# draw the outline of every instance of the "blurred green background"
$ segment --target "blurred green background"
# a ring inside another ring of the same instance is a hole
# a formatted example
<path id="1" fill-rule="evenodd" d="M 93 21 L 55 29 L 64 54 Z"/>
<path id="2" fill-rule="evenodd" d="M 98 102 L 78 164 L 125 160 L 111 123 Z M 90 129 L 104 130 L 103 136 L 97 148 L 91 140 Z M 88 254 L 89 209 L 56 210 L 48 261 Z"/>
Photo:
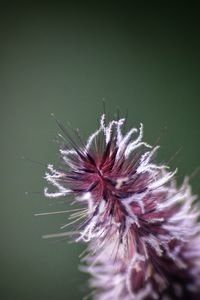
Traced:
<path id="1" fill-rule="evenodd" d="M 133 3 L 128 4 L 83 2 L 75 4 L 27 2 L 22 3 L 18 2 L 1 6 L 0 68 L 1 134 L 1 174 L 0 225 L 1 235 L 0 258 L 0 300 L 19 299 L 44 299 L 53 300 L 80 299 L 87 293 L 86 276 L 78 271 L 78 255 L 82 250 L 82 246 L 62 241 L 42 240 L 41 235 L 49 233 L 58 232 L 60 225 L 66 222 L 66 215 L 62 216 L 34 217 L 34 213 L 63 209 L 67 206 L 59 201 L 51 201 L 43 197 L 45 163 L 56 162 L 58 158 L 58 146 L 53 141 L 58 131 L 57 125 L 50 115 L 52 111 L 65 125 L 69 120 L 74 128 L 79 127 L 84 137 L 96 128 L 102 110 L 102 98 L 106 99 L 107 110 L 113 115 L 118 107 L 122 115 L 128 110 L 130 125 L 137 126 L 142 120 L 145 130 L 145 140 L 153 144 L 159 137 L 161 146 L 158 159 L 168 161 L 181 147 L 181 151 L 170 163 L 170 167 L 179 167 L 179 179 L 183 178 L 184 174 L 191 174 L 200 164 L 199 114 L 200 110 L 199 98 L 200 61 L 199 56 L 200 52 L 198 14 L 198 7 L 178 7 L 166 5 L 154 6 L 141 1 L 139 6 Z M 194 193 L 199 193 L 200 174 L 197 174 L 192 180 Z M 21 159 L 22 155 L 43 164 L 33 163 Z"/>

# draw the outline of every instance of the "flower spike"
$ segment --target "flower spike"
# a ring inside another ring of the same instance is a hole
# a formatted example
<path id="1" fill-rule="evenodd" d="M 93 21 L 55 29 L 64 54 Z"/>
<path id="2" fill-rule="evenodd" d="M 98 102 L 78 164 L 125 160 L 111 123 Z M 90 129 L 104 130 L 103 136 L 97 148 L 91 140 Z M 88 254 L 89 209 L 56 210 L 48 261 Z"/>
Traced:
<path id="1" fill-rule="evenodd" d="M 70 223 L 63 226 L 75 226 L 75 241 L 87 243 L 89 252 L 81 259 L 84 264 L 81 268 L 91 274 L 90 285 L 93 290 L 93 300 L 151 300 L 156 299 L 167 300 L 200 299 L 200 226 L 198 222 L 199 210 L 195 203 L 196 197 L 192 194 L 187 177 L 180 187 L 176 186 L 175 175 L 178 170 L 170 171 L 168 166 L 154 164 L 153 159 L 159 147 L 153 147 L 142 141 L 143 135 L 143 125 L 141 124 L 139 129 L 133 128 L 124 134 L 122 129 L 126 119 L 112 120 L 106 126 L 105 115 L 100 118 L 100 126 L 88 139 L 86 145 L 77 145 L 67 133 L 67 137 L 71 146 L 60 150 L 63 163 L 61 170 L 49 165 L 45 178 L 57 191 L 50 192 L 45 187 L 45 196 L 54 198 L 62 196 L 73 195 L 74 201 L 80 205 L 82 209 L 75 210 L 70 218 Z M 60 128 L 64 127 L 59 124 Z"/>

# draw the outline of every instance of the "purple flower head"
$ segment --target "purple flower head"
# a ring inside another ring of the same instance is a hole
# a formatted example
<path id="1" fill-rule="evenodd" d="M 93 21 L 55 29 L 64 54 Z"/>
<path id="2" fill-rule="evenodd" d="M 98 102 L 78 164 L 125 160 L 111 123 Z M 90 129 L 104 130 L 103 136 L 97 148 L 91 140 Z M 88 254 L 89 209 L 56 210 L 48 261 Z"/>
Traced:
<path id="1" fill-rule="evenodd" d="M 141 124 L 139 129 L 134 128 L 124 133 L 125 119 L 114 120 L 105 125 L 105 116 L 102 115 L 99 129 L 88 138 L 87 143 L 79 146 L 68 136 L 71 147 L 65 147 L 60 150 L 63 162 L 62 169 L 55 170 L 52 165 L 47 166 L 49 170 L 45 177 L 47 181 L 57 188 L 55 192 L 49 192 L 46 187 L 45 192 L 46 197 L 56 197 L 74 195 L 74 201 L 84 207 L 72 214 L 71 218 L 75 219 L 70 224 L 78 222 L 75 240 L 88 243 L 89 254 L 83 259 L 88 267 L 84 267 L 91 275 L 90 285 L 95 290 L 94 299 L 99 300 L 160 299 L 164 300 L 175 299 L 200 299 L 200 227 L 197 221 L 199 214 L 197 206 L 194 202 L 197 197 L 192 195 L 187 177 L 181 187 L 177 187 L 174 179 L 176 170 L 172 173 L 166 165 L 156 165 L 153 161 L 154 156 L 159 147 L 153 147 L 142 141 L 143 133 L 143 125 Z"/>

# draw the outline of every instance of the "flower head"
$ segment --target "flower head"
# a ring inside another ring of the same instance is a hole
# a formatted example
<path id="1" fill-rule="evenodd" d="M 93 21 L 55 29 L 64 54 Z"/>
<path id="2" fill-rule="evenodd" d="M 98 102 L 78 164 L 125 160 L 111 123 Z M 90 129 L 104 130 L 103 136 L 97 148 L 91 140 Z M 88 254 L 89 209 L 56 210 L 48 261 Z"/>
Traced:
<path id="1" fill-rule="evenodd" d="M 196 197 L 192 195 L 187 177 L 181 187 L 177 187 L 174 179 L 176 171 L 172 172 L 164 165 L 157 165 L 152 161 L 158 147 L 153 148 L 148 144 L 142 141 L 143 133 L 143 127 L 141 123 L 139 130 L 134 127 L 124 134 L 125 119 L 114 120 L 105 125 L 105 116 L 102 115 L 99 129 L 90 136 L 85 145 L 77 146 L 70 137 L 68 137 L 72 147 L 64 148 L 60 150 L 63 161 L 63 169 L 55 170 L 51 164 L 45 177 L 49 183 L 56 187 L 56 191 L 51 193 L 45 188 L 45 196 L 52 197 L 74 195 L 75 201 L 84 205 L 83 209 L 73 214 L 71 218 L 77 218 L 72 223 L 80 221 L 76 241 L 89 242 L 90 254 L 84 258 L 88 265 L 87 270 L 92 274 L 91 286 L 97 290 L 94 298 L 100 300 L 113 299 L 117 300 L 168 299 L 191 299 L 200 295 L 200 257 L 199 236 L 200 227 L 197 221 L 199 214 L 197 207 L 194 203 Z"/>

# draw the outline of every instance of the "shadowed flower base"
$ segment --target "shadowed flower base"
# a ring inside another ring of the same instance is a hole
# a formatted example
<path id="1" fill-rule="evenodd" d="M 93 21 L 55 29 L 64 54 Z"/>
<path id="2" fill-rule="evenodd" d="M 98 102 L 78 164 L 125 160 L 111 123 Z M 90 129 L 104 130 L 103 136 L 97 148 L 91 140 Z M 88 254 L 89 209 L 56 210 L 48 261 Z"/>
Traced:
<path id="1" fill-rule="evenodd" d="M 83 260 L 86 266 L 81 268 L 91 274 L 90 286 L 94 289 L 94 300 L 129 300 L 133 299 L 137 300 L 160 299 L 164 300 L 185 299 L 200 299 L 200 227 L 198 222 L 199 212 L 195 203 L 196 197 L 192 195 L 187 177 L 182 186 L 178 188 L 174 179 L 176 171 L 170 172 L 168 167 L 164 165 L 157 165 L 152 162 L 158 147 L 153 148 L 148 144 L 142 141 L 143 133 L 142 123 L 139 130 L 134 128 L 124 133 L 125 119 L 114 120 L 105 125 L 105 116 L 103 115 L 100 121 L 100 128 L 90 136 L 86 144 L 80 141 L 80 146 L 65 132 L 68 142 L 60 151 L 62 158 L 62 167 L 55 170 L 52 165 L 48 166 L 49 171 L 45 175 L 46 180 L 56 188 L 56 192 L 49 192 L 46 187 L 45 192 L 46 197 L 56 197 L 74 195 L 74 203 L 78 203 L 82 207 L 71 215 L 72 222 L 62 227 L 78 223 L 75 234 L 75 242 L 86 242 L 88 246 L 88 253 Z M 134 134 L 138 135 L 133 139 Z"/>

